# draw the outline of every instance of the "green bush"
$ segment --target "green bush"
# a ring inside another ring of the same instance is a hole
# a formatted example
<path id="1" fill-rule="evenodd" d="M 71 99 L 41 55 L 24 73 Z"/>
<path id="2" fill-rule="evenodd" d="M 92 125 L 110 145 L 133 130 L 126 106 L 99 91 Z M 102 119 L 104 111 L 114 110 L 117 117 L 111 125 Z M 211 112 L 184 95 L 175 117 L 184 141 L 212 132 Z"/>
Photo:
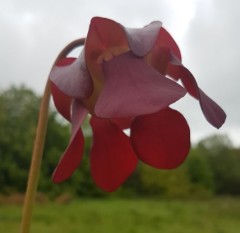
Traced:
<path id="1" fill-rule="evenodd" d="M 184 164 L 177 169 L 169 170 L 158 170 L 145 165 L 140 162 L 136 170 L 116 193 L 111 195 L 112 197 L 119 196 L 125 197 L 148 196 L 175 198 L 207 197 L 213 195 L 240 195 L 240 149 L 233 147 L 228 137 L 224 135 L 216 135 L 204 139 L 195 146 L 192 149 Z M 23 86 L 18 87 L 12 87 L 7 90 L 0 92 L 0 188 L 0 194 L 23 193 L 25 191 L 32 151 L 33 144 L 39 109 L 40 99 L 33 91 Z M 63 121 L 56 112 L 50 109 L 47 135 L 39 183 L 39 191 L 46 194 L 52 199 L 64 193 L 71 195 L 94 197 L 106 197 L 108 195 L 95 186 L 90 174 L 89 161 L 89 154 L 92 142 L 91 129 L 87 119 L 82 127 L 85 135 L 85 147 L 84 156 L 80 166 L 70 179 L 60 184 L 53 184 L 51 180 L 51 176 L 58 162 L 68 143 L 70 134 L 70 126 Z"/>

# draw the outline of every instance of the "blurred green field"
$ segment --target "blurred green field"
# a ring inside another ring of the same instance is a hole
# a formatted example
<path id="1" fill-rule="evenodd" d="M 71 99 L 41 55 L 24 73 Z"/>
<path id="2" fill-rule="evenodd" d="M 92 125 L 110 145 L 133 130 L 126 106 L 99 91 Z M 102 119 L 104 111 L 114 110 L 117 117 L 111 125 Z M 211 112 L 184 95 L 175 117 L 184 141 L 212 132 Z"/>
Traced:
<path id="1" fill-rule="evenodd" d="M 70 204 L 62 204 L 50 203 L 43 205 L 36 205 L 34 212 L 34 216 L 31 232 L 36 233 L 97 233 L 101 232 L 106 233 L 111 233 L 115 232 L 122 233 L 153 233 L 157 232 L 170 233 L 238 233 L 240 229 L 240 199 L 226 198 L 198 201 L 162 200 L 157 200 L 139 199 L 135 200 L 111 199 L 104 199 L 94 200 L 85 199 L 71 202 Z M 11 205 L 0 205 L 0 233 L 14 233 L 19 232 L 19 225 L 21 213 L 21 206 Z"/>

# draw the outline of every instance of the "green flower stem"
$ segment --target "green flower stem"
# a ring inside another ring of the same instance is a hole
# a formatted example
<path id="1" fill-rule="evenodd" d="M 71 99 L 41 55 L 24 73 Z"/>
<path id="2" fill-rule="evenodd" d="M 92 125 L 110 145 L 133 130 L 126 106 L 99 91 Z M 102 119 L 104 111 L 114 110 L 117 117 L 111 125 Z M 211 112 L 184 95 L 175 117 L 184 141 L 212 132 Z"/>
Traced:
<path id="1" fill-rule="evenodd" d="M 38 123 L 37 127 L 35 140 L 32 155 L 32 159 L 30 167 L 26 192 L 24 204 L 23 209 L 21 227 L 21 233 L 29 233 L 30 231 L 31 222 L 33 209 L 34 206 L 37 189 L 42 159 L 45 141 L 47 129 L 48 117 L 48 113 L 50 98 L 50 82 L 48 78 L 43 96 L 41 102 L 39 113 Z M 55 61 L 54 65 L 61 59 L 65 57 L 75 48 L 84 44 L 85 40 L 86 39 L 82 38 L 74 41 L 66 46 L 59 55 Z"/>

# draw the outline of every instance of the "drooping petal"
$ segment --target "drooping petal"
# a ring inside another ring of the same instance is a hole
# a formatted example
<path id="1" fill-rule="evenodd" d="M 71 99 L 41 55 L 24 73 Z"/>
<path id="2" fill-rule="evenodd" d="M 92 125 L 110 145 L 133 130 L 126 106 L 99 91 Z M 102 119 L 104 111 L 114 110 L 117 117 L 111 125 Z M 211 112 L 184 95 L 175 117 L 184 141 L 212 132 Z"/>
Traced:
<path id="1" fill-rule="evenodd" d="M 175 110 L 167 108 L 153 114 L 136 117 L 132 124 L 131 129 L 131 136 L 130 136 L 133 147 L 138 157 L 144 162 L 156 168 L 165 169 L 170 169 L 175 168 L 183 163 L 189 151 L 190 147 L 190 130 L 186 121 L 184 117 L 180 113 Z"/>
<path id="2" fill-rule="evenodd" d="M 65 66 L 54 66 L 50 74 L 50 78 L 53 83 L 65 94 L 74 98 L 82 99 L 86 98 L 91 95 L 93 88 L 92 80 L 87 68 L 85 62 L 84 50 L 83 49 L 80 55 L 80 56 L 69 65 Z"/>
<path id="3" fill-rule="evenodd" d="M 226 117 L 226 114 L 220 106 L 203 92 L 198 86 L 198 85 L 194 77 L 188 69 L 184 67 L 178 59 L 173 55 L 172 58 L 172 64 L 178 68 L 179 76 L 182 82 L 189 94 L 198 99 L 203 113 L 208 122 L 217 128 L 220 128 L 225 121 Z"/>
<path id="4" fill-rule="evenodd" d="M 93 145 L 90 156 L 91 166 L 91 170 L 92 176 L 96 184 L 101 188 L 106 191 L 111 192 L 117 189 L 127 178 L 134 170 L 137 164 L 137 158 L 131 146 L 129 138 L 114 124 L 109 120 L 92 117 L 90 122 L 93 130 Z"/>
<path id="5" fill-rule="evenodd" d="M 56 183 L 62 182 L 70 177 L 79 165 L 83 154 L 84 143 L 84 139 L 81 128 L 80 127 L 88 112 L 87 111 L 79 100 L 75 100 L 73 101 L 72 112 L 72 132 L 70 141 L 68 146 L 64 153 L 53 174 L 52 180 Z"/>
<path id="6" fill-rule="evenodd" d="M 133 53 L 137 56 L 143 57 L 144 56 L 151 51 L 151 50 L 156 42 L 162 23 L 159 21 L 154 21 L 148 25 L 143 28 L 137 29 L 139 28 L 123 28 L 126 32 L 127 37 L 129 45 L 130 48 Z"/>
<path id="7" fill-rule="evenodd" d="M 199 88 L 200 99 L 199 97 L 199 99 L 201 107 L 205 117 L 209 123 L 213 125 L 214 127 L 219 128 L 223 125 L 226 119 L 226 114 L 220 106 L 214 101 L 209 97 Z"/>
<path id="8" fill-rule="evenodd" d="M 95 107 L 96 116 L 109 118 L 122 117 L 134 117 L 134 116 L 156 112 L 168 106 L 182 97 L 186 94 L 184 88 L 159 73 L 150 66 L 142 59 L 134 55 L 130 51 L 114 58 L 110 61 L 103 64 L 105 78 L 105 82 Z"/>

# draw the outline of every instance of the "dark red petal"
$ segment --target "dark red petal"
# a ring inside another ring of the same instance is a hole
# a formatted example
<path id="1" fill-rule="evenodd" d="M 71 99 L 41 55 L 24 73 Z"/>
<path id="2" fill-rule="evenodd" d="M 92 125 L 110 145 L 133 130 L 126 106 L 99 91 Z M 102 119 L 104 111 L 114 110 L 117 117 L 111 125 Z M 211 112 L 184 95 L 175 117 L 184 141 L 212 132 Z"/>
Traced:
<path id="1" fill-rule="evenodd" d="M 70 121 L 70 111 L 72 98 L 66 95 L 61 91 L 59 90 L 55 84 L 51 81 L 50 80 L 51 86 L 51 92 L 55 106 L 58 111 L 63 117 L 69 121 Z M 75 61 L 76 59 L 77 58 L 72 58 L 68 57 L 70 58 L 63 58 L 57 62 L 56 66 L 64 66 L 69 65 Z"/>
<path id="2" fill-rule="evenodd" d="M 176 42 L 175 41 L 165 28 L 162 27 L 159 34 L 158 39 L 155 45 L 155 47 L 162 46 L 166 46 L 170 48 L 170 49 L 176 57 L 180 60 L 181 60 L 181 53 L 179 48 Z"/>
<path id="3" fill-rule="evenodd" d="M 50 80 L 51 84 L 51 93 L 53 97 L 53 99 L 55 106 L 58 111 L 66 120 L 70 121 L 70 111 L 72 98 L 66 95 L 56 87 L 56 85 L 51 81 Z"/>
<path id="4" fill-rule="evenodd" d="M 105 78 L 106 78 L 103 88 L 95 107 L 96 116 L 109 118 L 122 117 L 131 117 L 156 112 L 170 105 L 182 97 L 186 94 L 184 88 L 159 73 L 145 62 L 144 60 L 134 55 L 130 51 L 114 58 L 110 61 L 103 64 Z"/>
<path id="5" fill-rule="evenodd" d="M 137 164 L 137 158 L 133 150 L 129 139 L 115 124 L 111 123 L 111 121 L 94 117 L 92 117 L 90 122 L 93 130 L 93 146 L 91 152 L 90 158 L 91 162 L 91 170 L 92 176 L 95 182 L 99 187 L 108 192 L 111 192 L 117 189 L 127 178 L 134 170 Z"/>
<path id="6" fill-rule="evenodd" d="M 190 147 L 190 130 L 186 121 L 184 117 L 178 112 L 169 108 L 166 108 L 154 114 L 136 117 L 132 124 L 131 129 L 131 141 L 137 155 L 142 161 L 154 167 L 162 169 L 172 169 L 178 166 L 183 163 L 189 151 Z"/>
<path id="7" fill-rule="evenodd" d="M 79 57 L 79 58 L 69 65 L 65 66 L 54 66 L 50 74 L 50 78 L 53 83 L 65 94 L 74 98 L 77 98 L 82 99 L 86 98 L 92 93 L 93 87 L 91 76 L 90 76 L 85 63 L 84 53 L 83 49 Z"/>
<path id="8" fill-rule="evenodd" d="M 97 62 L 99 56 L 103 54 L 105 51 L 110 49 L 112 53 L 114 49 L 115 50 L 122 50 L 125 46 L 125 51 L 128 46 L 127 38 L 122 25 L 112 20 L 105 18 L 98 17 L 94 17 L 91 21 L 89 29 L 85 46 L 86 54 L 86 63 L 92 77 L 100 79 L 102 78 L 102 68 L 99 62 Z"/>
<path id="9" fill-rule="evenodd" d="M 72 118 L 72 131 L 71 138 L 69 144 L 62 157 L 55 170 L 52 178 L 53 182 L 58 183 L 63 181 L 69 178 L 73 173 L 79 165 L 83 154 L 84 143 L 84 139 L 81 128 L 80 127 L 87 114 L 87 110 L 85 109 L 80 101 L 76 100 L 73 101 Z"/>
<path id="10" fill-rule="evenodd" d="M 165 62 L 170 60 L 170 55 L 171 51 L 181 62 L 181 53 L 179 48 L 177 44 L 170 34 L 167 31 L 167 30 L 162 27 L 159 34 L 157 41 L 154 47 L 152 52 L 153 56 L 153 63 L 157 64 L 158 59 L 159 61 L 159 55 L 161 59 L 161 60 L 165 58 L 166 59 Z M 168 63 L 167 70 L 167 74 L 171 76 L 173 79 L 178 80 L 179 80 L 179 72 L 177 67 L 172 65 L 171 63 Z M 157 70 L 162 69 L 163 66 L 164 65 L 159 63 L 159 65 L 154 65 L 154 68 L 157 68 Z M 165 56 L 164 56 L 158 53 L 161 53 L 164 52 Z M 158 51 L 159 49 L 160 48 L 163 50 Z"/>
<path id="11" fill-rule="evenodd" d="M 126 118 L 113 118 L 109 119 L 112 120 L 110 121 L 117 125 L 120 129 L 125 129 L 130 128 L 132 122 L 134 118 L 130 117 Z"/>
<path id="12" fill-rule="evenodd" d="M 87 40 L 86 43 L 86 54 L 88 54 L 88 49 L 90 49 L 90 51 L 97 50 L 95 51 L 101 50 L 103 51 L 111 47 L 120 46 L 127 44 L 126 36 L 122 25 L 112 20 L 106 18 L 98 17 L 93 17 L 90 24 Z"/>
<path id="13" fill-rule="evenodd" d="M 63 58 L 58 61 L 57 60 L 56 66 L 58 66 L 58 67 L 71 65 L 75 60 L 76 62 L 76 58 L 72 57 L 65 57 Z"/>
<path id="14" fill-rule="evenodd" d="M 168 75 L 172 78 L 176 80 L 179 80 L 181 76 L 181 70 L 180 68 L 182 65 L 181 61 L 170 51 L 170 57 L 167 70 L 167 75 Z"/>
<path id="15" fill-rule="evenodd" d="M 173 66 L 170 62 L 168 65 L 167 71 L 167 75 L 168 75 L 172 78 L 177 81 L 181 78 L 180 77 L 179 67 L 175 66 Z"/>
<path id="16" fill-rule="evenodd" d="M 126 32 L 127 37 L 130 49 L 136 55 L 142 57 L 144 56 L 151 51 L 158 37 L 159 32 L 162 25 L 162 23 L 158 21 L 155 21 L 143 28 L 138 29 L 134 28 L 124 28 Z"/>
<path id="17" fill-rule="evenodd" d="M 153 51 L 149 54 L 146 57 L 146 61 L 156 70 L 160 73 L 164 75 L 166 75 L 168 66 L 169 66 L 169 62 L 171 58 L 170 48 L 169 50 L 169 48 L 165 46 L 160 46 L 162 47 L 155 47 Z"/>
<path id="18" fill-rule="evenodd" d="M 219 128 L 222 126 L 225 121 L 226 117 L 226 114 L 220 106 L 210 98 L 199 88 L 197 83 L 194 77 L 188 69 L 184 67 L 181 63 L 177 58 L 173 56 L 172 60 L 172 64 L 179 69 L 179 72 L 180 78 L 188 93 L 194 97 L 199 100 L 202 111 L 204 115 L 208 122 L 214 126 L 214 127 Z"/>

